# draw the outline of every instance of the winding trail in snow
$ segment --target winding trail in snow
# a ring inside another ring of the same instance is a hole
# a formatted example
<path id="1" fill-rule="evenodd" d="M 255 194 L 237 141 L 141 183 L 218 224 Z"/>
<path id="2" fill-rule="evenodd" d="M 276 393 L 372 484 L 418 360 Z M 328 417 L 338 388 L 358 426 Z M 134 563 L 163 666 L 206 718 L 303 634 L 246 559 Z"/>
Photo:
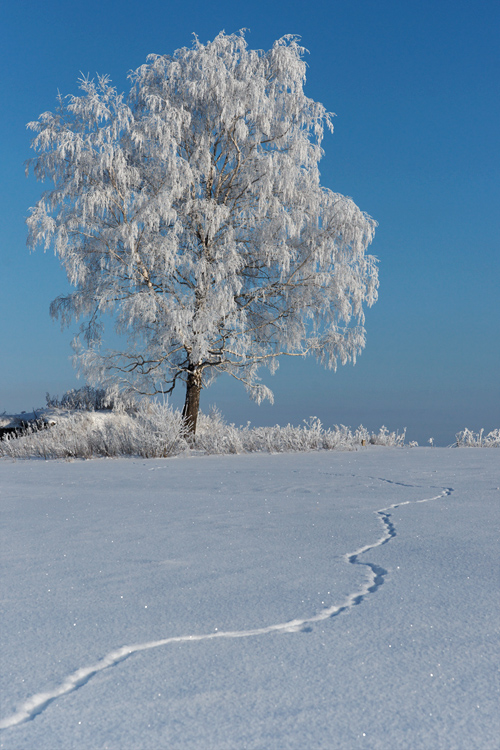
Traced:
<path id="1" fill-rule="evenodd" d="M 207 634 L 176 636 L 149 642 L 120 647 L 110 652 L 90 666 L 80 668 L 66 677 L 62 683 L 53 689 L 33 695 L 20 705 L 16 712 L 0 721 L 0 730 L 4 730 L 32 720 L 41 713 L 57 698 L 70 693 L 85 685 L 98 673 L 118 664 L 133 654 L 175 643 L 207 641 L 222 638 L 231 639 L 265 635 L 275 633 L 307 632 L 311 630 L 310 625 L 339 615 L 358 605 L 368 596 L 375 593 L 383 583 L 388 571 L 373 563 L 359 560 L 360 556 L 391 541 L 396 535 L 396 530 L 391 518 L 391 511 L 406 505 L 430 502 L 448 496 L 453 492 L 453 488 L 444 488 L 438 495 L 414 501 L 403 501 L 374 512 L 383 526 L 383 534 L 378 540 L 343 556 L 347 564 L 364 566 L 367 570 L 367 579 L 359 590 L 352 593 L 340 604 L 323 609 L 310 617 L 254 629 L 234 631 L 218 631 Z M 387 480 L 377 477 L 378 481 L 383 481 L 404 486 L 413 486 Z"/>

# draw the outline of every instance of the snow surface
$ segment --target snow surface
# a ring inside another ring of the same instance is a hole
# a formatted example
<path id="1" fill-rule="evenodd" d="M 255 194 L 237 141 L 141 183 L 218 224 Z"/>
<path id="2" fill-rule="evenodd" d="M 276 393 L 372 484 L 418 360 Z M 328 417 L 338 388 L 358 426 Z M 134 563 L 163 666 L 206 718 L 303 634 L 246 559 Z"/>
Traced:
<path id="1" fill-rule="evenodd" d="M 491 750 L 499 748 L 498 675 L 498 526 L 500 467 L 498 451 L 477 449 L 393 449 L 374 447 L 354 452 L 188 457 L 155 460 L 117 459 L 68 462 L 0 460 L 0 504 L 3 513 L 0 747 L 6 750 L 212 750 L 377 750 Z"/>

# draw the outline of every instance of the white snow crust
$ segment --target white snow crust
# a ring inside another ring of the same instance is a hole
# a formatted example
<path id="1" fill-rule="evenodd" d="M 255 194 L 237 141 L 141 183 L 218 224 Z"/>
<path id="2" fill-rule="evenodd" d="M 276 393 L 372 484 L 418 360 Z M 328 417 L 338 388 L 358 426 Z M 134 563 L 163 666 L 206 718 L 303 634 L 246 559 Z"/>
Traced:
<path id="1" fill-rule="evenodd" d="M 0 460 L 0 505 L 3 516 L 0 747 L 6 750 L 244 750 L 348 750 L 360 748 L 371 750 L 497 750 L 500 731 L 498 708 L 498 518 L 500 498 L 500 466 L 497 451 L 371 447 L 361 451 L 272 455 L 206 456 L 148 460 L 118 459 L 66 462 Z"/>

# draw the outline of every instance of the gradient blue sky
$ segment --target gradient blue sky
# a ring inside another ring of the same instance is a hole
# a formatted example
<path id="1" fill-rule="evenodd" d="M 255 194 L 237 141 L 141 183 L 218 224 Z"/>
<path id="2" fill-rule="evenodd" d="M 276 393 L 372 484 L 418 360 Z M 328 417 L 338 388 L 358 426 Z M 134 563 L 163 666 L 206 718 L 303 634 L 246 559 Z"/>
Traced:
<path id="1" fill-rule="evenodd" d="M 228 421 L 258 424 L 297 423 L 315 414 L 326 424 L 407 429 L 407 439 L 449 445 L 458 429 L 500 428 L 500 238 L 499 57 L 500 6 L 494 1 L 433 0 L 267 1 L 244 3 L 199 0 L 167 1 L 90 0 L 78 5 L 56 0 L 42 3 L 20 0 L 2 9 L 2 78 L 0 218 L 1 324 L 0 411 L 10 413 L 44 405 L 46 391 L 56 395 L 80 384 L 69 361 L 71 330 L 62 332 L 49 316 L 49 302 L 68 287 L 65 276 L 52 252 L 28 254 L 24 218 L 41 193 L 42 185 L 24 175 L 23 163 L 31 154 L 27 122 L 54 108 L 57 93 L 76 93 L 80 73 L 107 73 L 120 90 L 127 88 L 126 73 L 142 64 L 149 53 L 167 53 L 191 44 L 193 31 L 204 43 L 223 29 L 229 34 L 246 27 L 249 46 L 268 49 L 276 39 L 288 33 L 299 34 L 309 53 L 306 93 L 336 113 L 335 132 L 324 139 L 325 156 L 321 164 L 323 185 L 349 196 L 380 223 L 372 251 L 380 260 L 380 299 L 367 314 L 367 347 L 355 366 L 349 365 L 334 372 L 324 370 L 313 360 L 285 360 L 274 377 L 263 371 L 265 381 L 275 391 L 275 405 L 255 406 L 240 385 L 223 378 L 202 394 L 202 409 L 216 403 Z"/>

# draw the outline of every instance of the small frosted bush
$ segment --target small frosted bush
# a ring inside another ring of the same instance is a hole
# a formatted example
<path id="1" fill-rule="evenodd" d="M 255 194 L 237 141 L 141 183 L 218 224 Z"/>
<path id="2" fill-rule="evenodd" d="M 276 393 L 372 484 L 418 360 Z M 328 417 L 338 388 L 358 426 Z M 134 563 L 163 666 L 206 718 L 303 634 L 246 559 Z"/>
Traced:
<path id="1" fill-rule="evenodd" d="M 0 455 L 21 458 L 37 457 L 46 458 L 81 458 L 126 456 L 133 455 L 147 458 L 164 457 L 178 454 L 188 447 L 185 437 L 186 433 L 181 414 L 162 404 L 144 402 L 140 404 L 135 414 L 129 414 L 123 411 L 103 413 L 75 412 L 69 415 L 60 415 L 53 427 L 39 432 L 31 431 L 22 437 L 16 439 L 7 437 L 0 441 Z"/>
<path id="2" fill-rule="evenodd" d="M 466 428 L 464 430 L 456 434 L 456 447 L 500 447 L 500 429 L 493 430 L 486 435 L 484 435 L 484 431 L 482 428 L 478 434 Z"/>
<path id="3" fill-rule="evenodd" d="M 60 399 L 56 396 L 51 396 L 47 392 L 46 397 L 47 408 L 64 409 L 80 411 L 93 411 L 114 410 L 133 411 L 137 406 L 137 401 L 133 396 L 125 395 L 113 390 L 96 388 L 87 385 L 79 389 L 72 389 L 66 392 Z"/>
<path id="4" fill-rule="evenodd" d="M 405 442 L 406 428 L 400 435 L 398 431 L 390 433 L 388 429 L 383 425 L 380 429 L 378 434 L 374 434 L 370 436 L 370 443 L 374 445 L 393 446 L 403 446 Z"/>

